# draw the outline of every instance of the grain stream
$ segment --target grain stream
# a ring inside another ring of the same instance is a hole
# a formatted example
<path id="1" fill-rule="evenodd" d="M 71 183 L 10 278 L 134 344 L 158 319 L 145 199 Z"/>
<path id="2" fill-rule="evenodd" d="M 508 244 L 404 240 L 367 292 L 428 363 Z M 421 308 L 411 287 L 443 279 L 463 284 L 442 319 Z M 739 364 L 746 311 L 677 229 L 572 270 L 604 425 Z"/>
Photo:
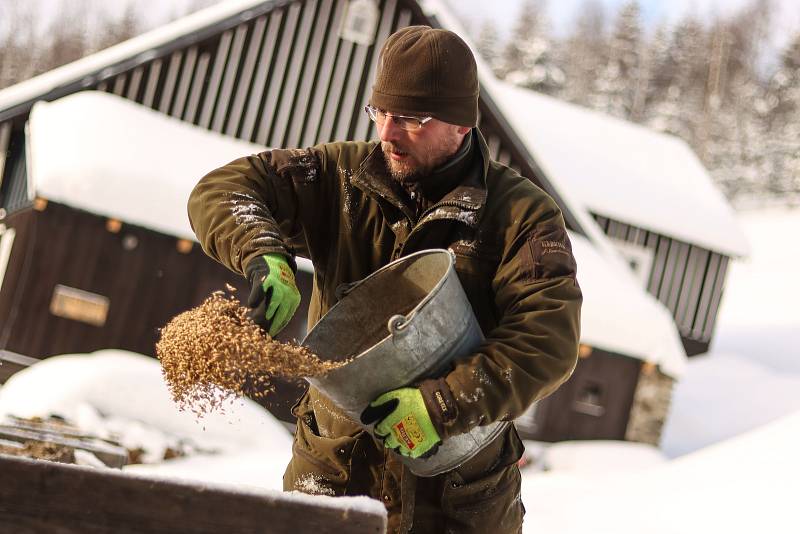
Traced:
<path id="1" fill-rule="evenodd" d="M 236 298 L 219 291 L 214 293 L 199 306 L 176 316 L 160 331 L 161 336 L 156 345 L 156 352 L 162 366 L 163 375 L 174 400 L 182 410 L 190 410 L 199 417 L 214 410 L 222 410 L 227 402 L 247 394 L 256 398 L 266 396 L 272 389 L 270 381 L 273 377 L 296 379 L 321 375 L 346 363 L 322 361 L 306 348 L 294 343 L 284 343 L 273 339 L 248 317 L 248 308 L 243 307 Z"/>

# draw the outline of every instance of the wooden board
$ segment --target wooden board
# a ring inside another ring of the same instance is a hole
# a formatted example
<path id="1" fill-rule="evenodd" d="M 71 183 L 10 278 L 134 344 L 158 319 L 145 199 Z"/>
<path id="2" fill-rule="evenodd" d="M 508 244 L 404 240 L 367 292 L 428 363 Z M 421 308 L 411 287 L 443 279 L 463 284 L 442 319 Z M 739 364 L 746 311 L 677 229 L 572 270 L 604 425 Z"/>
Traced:
<path id="1" fill-rule="evenodd" d="M 305 532 L 340 534 L 384 533 L 386 528 L 386 514 L 329 505 L 331 498 L 297 499 L 290 494 L 251 489 L 240 493 L 230 486 L 160 480 L 131 475 L 114 470 L 98 469 L 0 455 L 0 530 L 20 534 L 45 532 L 61 534 L 132 533 L 167 533 L 190 532 L 198 534 L 247 533 L 296 534 Z"/>

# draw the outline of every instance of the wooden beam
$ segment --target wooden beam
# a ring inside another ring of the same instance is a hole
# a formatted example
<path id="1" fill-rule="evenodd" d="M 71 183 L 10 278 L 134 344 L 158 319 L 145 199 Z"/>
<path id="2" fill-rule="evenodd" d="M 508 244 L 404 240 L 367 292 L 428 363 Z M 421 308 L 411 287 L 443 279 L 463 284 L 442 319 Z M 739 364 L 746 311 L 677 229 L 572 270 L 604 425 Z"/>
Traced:
<path id="1" fill-rule="evenodd" d="M 337 506 L 331 497 L 300 498 L 288 493 L 254 489 L 238 491 L 234 486 L 162 480 L 106 469 L 101 469 L 0 455 L 0 472 L 3 482 L 0 486 L 0 523 L 4 532 L 57 532 L 61 534 L 90 534 L 112 532 L 118 534 L 191 532 L 197 534 L 230 532 L 247 533 L 296 534 L 302 532 L 341 534 L 384 533 L 386 528 L 386 516 L 383 510 L 366 509 L 359 503 L 353 506 Z"/>

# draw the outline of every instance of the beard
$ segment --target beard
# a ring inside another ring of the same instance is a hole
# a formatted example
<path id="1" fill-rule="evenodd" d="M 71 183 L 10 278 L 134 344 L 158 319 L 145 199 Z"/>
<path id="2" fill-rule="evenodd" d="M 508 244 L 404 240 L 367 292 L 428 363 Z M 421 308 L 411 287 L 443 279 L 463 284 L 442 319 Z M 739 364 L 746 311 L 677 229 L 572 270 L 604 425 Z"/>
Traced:
<path id="1" fill-rule="evenodd" d="M 381 146 L 386 166 L 392 178 L 400 182 L 415 182 L 429 175 L 437 168 L 446 162 L 452 155 L 456 153 L 461 141 L 442 137 L 437 143 L 417 148 L 413 152 L 408 148 L 393 142 L 382 142 Z M 406 155 L 402 161 L 392 160 L 391 153 Z"/>

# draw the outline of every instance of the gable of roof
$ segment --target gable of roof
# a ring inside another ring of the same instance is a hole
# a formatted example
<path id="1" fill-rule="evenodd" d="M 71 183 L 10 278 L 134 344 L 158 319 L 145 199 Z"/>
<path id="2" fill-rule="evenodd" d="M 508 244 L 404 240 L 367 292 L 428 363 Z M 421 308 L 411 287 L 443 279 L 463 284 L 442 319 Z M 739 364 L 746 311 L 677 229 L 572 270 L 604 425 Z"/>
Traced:
<path id="1" fill-rule="evenodd" d="M 682 139 L 527 90 L 497 80 L 492 87 L 492 94 L 504 114 L 526 142 L 529 149 L 550 178 L 566 185 L 586 208 L 594 213 L 731 256 L 742 256 L 748 253 L 747 242 L 731 207 L 695 154 Z"/>

